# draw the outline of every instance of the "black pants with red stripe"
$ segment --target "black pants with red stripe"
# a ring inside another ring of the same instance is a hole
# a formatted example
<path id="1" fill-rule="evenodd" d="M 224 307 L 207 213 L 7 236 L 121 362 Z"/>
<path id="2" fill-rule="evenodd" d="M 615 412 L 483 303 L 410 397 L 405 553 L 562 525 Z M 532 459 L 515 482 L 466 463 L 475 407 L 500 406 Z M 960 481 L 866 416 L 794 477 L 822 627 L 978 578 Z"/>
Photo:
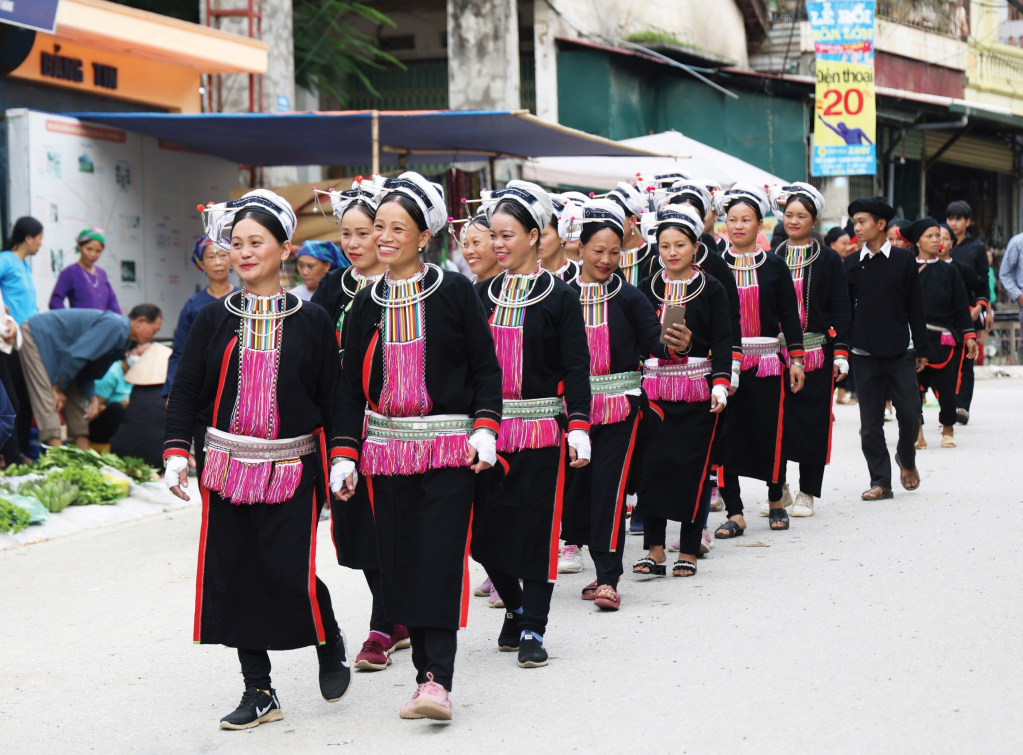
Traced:
<path id="1" fill-rule="evenodd" d="M 917 374 L 920 391 L 921 406 L 920 417 L 921 424 L 923 424 L 923 405 L 926 401 L 926 393 L 929 388 L 933 391 L 939 402 L 939 423 L 944 426 L 952 426 L 956 424 L 957 396 L 957 390 L 960 370 L 963 359 L 963 345 L 957 345 L 952 351 L 951 356 L 943 366 L 936 368 L 929 365 Z"/>

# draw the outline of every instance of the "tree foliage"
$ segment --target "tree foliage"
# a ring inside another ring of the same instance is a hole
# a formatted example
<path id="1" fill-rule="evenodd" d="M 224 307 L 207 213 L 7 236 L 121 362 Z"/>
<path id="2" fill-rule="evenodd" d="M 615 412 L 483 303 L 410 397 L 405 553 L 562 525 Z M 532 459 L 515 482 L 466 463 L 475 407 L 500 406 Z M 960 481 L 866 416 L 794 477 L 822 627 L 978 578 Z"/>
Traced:
<path id="1" fill-rule="evenodd" d="M 395 27 L 394 22 L 384 14 L 364 3 L 347 0 L 293 0 L 295 77 L 296 84 L 311 91 L 327 93 L 343 104 L 348 100 L 352 81 L 357 80 L 371 93 L 378 95 L 366 74 L 367 69 L 383 69 L 390 65 L 406 68 L 401 62 L 381 49 L 377 37 L 361 31 L 352 24 L 353 17 L 363 18 L 374 25 Z"/>

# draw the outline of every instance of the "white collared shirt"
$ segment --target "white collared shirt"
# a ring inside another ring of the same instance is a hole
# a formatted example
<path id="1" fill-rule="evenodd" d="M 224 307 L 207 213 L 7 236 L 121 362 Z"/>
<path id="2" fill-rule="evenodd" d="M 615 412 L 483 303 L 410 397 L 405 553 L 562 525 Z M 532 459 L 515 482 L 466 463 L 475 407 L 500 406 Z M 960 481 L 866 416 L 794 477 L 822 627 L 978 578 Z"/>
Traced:
<path id="1" fill-rule="evenodd" d="M 886 240 L 877 253 L 883 254 L 886 258 L 890 258 L 891 246 L 890 241 Z M 864 246 L 860 253 L 860 260 L 861 262 L 872 256 L 873 256 L 868 248 Z"/>

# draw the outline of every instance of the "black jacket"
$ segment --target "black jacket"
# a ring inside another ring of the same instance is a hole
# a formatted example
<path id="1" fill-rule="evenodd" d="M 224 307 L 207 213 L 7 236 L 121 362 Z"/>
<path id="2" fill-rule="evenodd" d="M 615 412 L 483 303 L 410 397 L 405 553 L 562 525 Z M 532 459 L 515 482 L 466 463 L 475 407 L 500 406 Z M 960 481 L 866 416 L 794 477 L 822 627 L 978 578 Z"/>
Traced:
<path id="1" fill-rule="evenodd" d="M 914 254 L 906 249 L 891 247 L 889 257 L 880 252 L 861 260 L 861 252 L 846 258 L 846 271 L 854 314 L 850 347 L 876 357 L 892 357 L 902 355 L 908 350 L 910 334 L 915 345 L 927 343 L 926 324 L 920 279 Z"/>
<path id="2" fill-rule="evenodd" d="M 975 237 L 967 236 L 963 241 L 952 248 L 951 255 L 953 259 L 972 268 L 983 285 L 980 291 L 980 299 L 987 301 L 989 297 L 987 287 L 989 264 L 987 258 L 987 250 L 985 244 Z"/>

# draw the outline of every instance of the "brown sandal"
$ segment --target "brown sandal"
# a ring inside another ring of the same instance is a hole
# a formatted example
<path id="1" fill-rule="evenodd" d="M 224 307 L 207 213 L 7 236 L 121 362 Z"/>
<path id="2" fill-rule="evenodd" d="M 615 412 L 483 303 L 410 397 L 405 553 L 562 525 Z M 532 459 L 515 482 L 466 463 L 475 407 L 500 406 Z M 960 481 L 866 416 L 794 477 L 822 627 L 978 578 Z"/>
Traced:
<path id="1" fill-rule="evenodd" d="M 921 480 L 917 469 L 908 470 L 904 467 L 899 458 L 899 454 L 895 454 L 895 460 L 900 469 L 900 481 L 903 487 L 908 491 L 913 491 L 919 488 Z M 908 477 L 911 483 L 915 475 L 915 484 L 908 484 L 907 479 Z"/>
<path id="2" fill-rule="evenodd" d="M 865 501 L 875 501 L 893 499 L 894 495 L 892 489 L 879 486 L 873 486 L 868 490 L 861 494 L 861 499 Z"/>

